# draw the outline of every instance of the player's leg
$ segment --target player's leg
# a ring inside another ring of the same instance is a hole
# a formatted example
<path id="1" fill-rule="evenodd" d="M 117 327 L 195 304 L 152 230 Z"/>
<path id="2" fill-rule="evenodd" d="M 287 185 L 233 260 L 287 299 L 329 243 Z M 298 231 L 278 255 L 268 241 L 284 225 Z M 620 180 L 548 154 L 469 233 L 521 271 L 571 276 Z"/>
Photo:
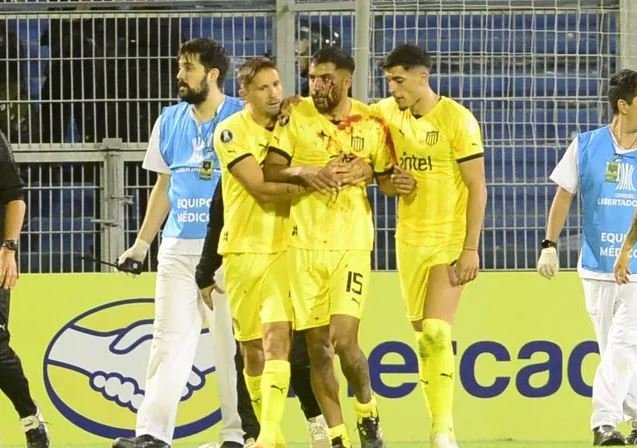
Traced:
<path id="1" fill-rule="evenodd" d="M 455 382 L 455 361 L 452 347 L 451 334 L 451 328 L 459 303 L 462 287 L 453 286 L 450 282 L 450 266 L 446 264 L 437 264 L 429 268 L 425 298 L 423 320 L 411 322 L 416 332 L 420 330 L 421 335 L 418 341 L 418 353 L 420 364 L 420 377 L 430 410 L 432 418 L 432 441 L 440 440 L 439 444 L 444 447 L 447 443 L 444 439 L 450 439 L 449 445 L 453 446 L 455 438 L 452 411 Z"/>
<path id="2" fill-rule="evenodd" d="M 235 356 L 235 365 L 237 380 L 236 388 L 238 399 L 238 405 L 237 409 L 241 419 L 242 428 L 244 432 L 244 445 L 256 442 L 260 429 L 260 425 L 256 415 L 246 383 L 244 376 L 244 366 L 243 357 L 239 343 L 237 341 L 237 350 Z"/>
<path id="3" fill-rule="evenodd" d="M 152 340 L 146 376 L 145 396 L 138 412 L 136 432 L 138 436 L 149 435 L 170 445 L 174 429 L 178 405 L 189 377 L 201 331 L 204 313 L 194 278 L 195 264 L 189 257 L 160 254 L 156 286 L 155 316 Z"/>
<path id="4" fill-rule="evenodd" d="M 241 426 L 241 420 L 238 413 L 236 388 L 237 376 L 234 363 L 234 358 L 236 351 L 236 341 L 233 333 L 231 312 L 228 297 L 224 294 L 215 294 L 213 298 L 214 308 L 211 313 L 209 307 L 204 307 L 209 322 L 210 332 L 213 336 L 213 345 L 220 404 L 222 415 L 222 427 L 220 433 L 220 439 L 222 443 L 222 448 L 237 448 L 236 445 L 243 443 L 243 432 Z M 223 272 L 220 268 L 214 276 L 223 290 L 225 285 Z"/>
<path id="5" fill-rule="evenodd" d="M 623 406 L 637 371 L 637 285 L 631 284 L 620 286 L 610 282 L 604 283 L 598 282 L 597 288 L 585 288 L 585 293 L 597 292 L 600 296 L 600 301 L 613 296 L 617 297 L 617 303 L 609 329 L 607 343 L 593 382 L 593 414 L 590 425 L 594 428 L 594 441 L 599 443 L 615 441 L 623 441 L 623 436 L 614 429 L 623 419 Z"/>
<path id="6" fill-rule="evenodd" d="M 38 410 L 31 396 L 27 379 L 23 371 L 20 359 L 10 346 L 10 335 L 8 326 L 10 302 L 10 292 L 4 289 L 0 289 L 0 389 L 9 399 L 17 412 L 29 444 L 35 448 L 45 448 L 49 446 L 49 441 L 46 427 L 39 416 Z"/>
<path id="7" fill-rule="evenodd" d="M 334 367 L 334 352 L 330 336 L 329 321 L 330 304 L 328 294 L 329 277 L 326 268 L 326 257 L 324 253 L 290 247 L 288 251 L 288 268 L 291 300 L 294 310 L 295 328 L 305 334 L 310 364 L 312 388 L 329 427 L 329 434 L 332 446 L 350 447 L 351 443 L 343 418 L 338 394 L 339 386 Z"/>
<path id="8" fill-rule="evenodd" d="M 276 444 L 281 446 L 285 443 L 280 425 L 284 409 L 290 382 L 290 367 L 289 356 L 290 352 L 293 312 L 292 305 L 289 299 L 289 285 L 287 271 L 287 255 L 285 251 L 277 254 L 262 256 L 265 267 L 260 285 L 261 297 L 260 319 L 262 323 L 264 364 L 261 388 L 262 398 L 261 431 L 256 445 L 270 446 Z"/>
<path id="9" fill-rule="evenodd" d="M 334 253 L 332 263 L 333 268 L 330 283 L 331 306 L 330 310 L 331 318 L 330 326 L 334 348 L 339 358 L 342 371 L 353 391 L 355 396 L 355 407 L 357 418 L 357 427 L 363 448 L 382 447 L 384 444 L 376 402 L 371 389 L 368 362 L 359 345 L 358 336 L 360 321 L 367 297 L 371 267 L 370 262 L 370 255 L 368 251 L 345 251 L 340 253 Z"/>
<path id="10" fill-rule="evenodd" d="M 307 345 L 303 333 L 294 330 L 292 338 L 292 346 L 290 355 L 291 373 L 290 384 L 299 400 L 303 412 L 305 417 L 310 439 L 311 448 L 326 448 L 330 445 L 326 422 L 322 414 L 320 407 L 312 389 L 311 382 L 310 360 L 307 351 Z"/>
<path id="11" fill-rule="evenodd" d="M 397 245 L 397 258 L 402 297 L 404 301 L 408 319 L 411 323 L 416 337 L 419 366 L 419 379 L 432 421 L 432 430 L 431 435 L 433 446 L 455 446 L 455 437 L 453 432 L 452 409 L 455 371 L 455 365 L 451 341 L 451 326 L 459 301 L 461 288 L 453 287 L 449 279 L 449 265 L 457 256 L 459 251 L 445 251 L 438 248 L 429 249 L 410 245 L 398 240 Z"/>

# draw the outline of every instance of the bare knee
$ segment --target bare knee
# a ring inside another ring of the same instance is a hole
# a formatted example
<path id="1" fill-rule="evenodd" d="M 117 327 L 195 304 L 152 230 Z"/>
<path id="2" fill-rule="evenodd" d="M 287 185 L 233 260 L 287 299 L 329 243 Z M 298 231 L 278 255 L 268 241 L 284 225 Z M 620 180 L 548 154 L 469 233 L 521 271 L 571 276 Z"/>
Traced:
<path id="1" fill-rule="evenodd" d="M 264 326 L 263 343 L 263 351 L 266 360 L 288 360 L 290 351 L 291 341 L 291 329 L 290 324 L 286 322 L 287 323 L 274 323 Z"/>
<path id="2" fill-rule="evenodd" d="M 334 349 L 329 337 L 329 332 L 324 334 L 318 335 L 308 335 L 307 340 L 307 348 L 310 361 L 312 367 L 320 367 L 333 362 L 334 356 Z"/>
<path id="3" fill-rule="evenodd" d="M 241 342 L 241 345 L 244 362 L 246 373 L 250 376 L 257 376 L 262 374 L 264 363 L 265 362 L 261 339 L 246 341 Z"/>

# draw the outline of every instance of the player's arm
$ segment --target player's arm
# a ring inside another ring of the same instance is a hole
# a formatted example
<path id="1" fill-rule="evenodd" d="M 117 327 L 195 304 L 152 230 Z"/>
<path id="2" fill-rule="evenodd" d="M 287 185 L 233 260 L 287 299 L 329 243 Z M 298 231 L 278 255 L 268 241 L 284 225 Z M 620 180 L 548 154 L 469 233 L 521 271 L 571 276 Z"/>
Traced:
<path id="1" fill-rule="evenodd" d="M 4 134 L 0 133 L 0 206 L 4 206 L 4 223 L 0 222 L 3 227 L 4 239 L 18 241 L 24 218 L 26 206 L 24 199 L 23 183 L 20 177 L 19 172 L 12 155 L 10 145 Z M 15 251 L 3 246 L 0 250 L 0 287 L 10 290 L 17 284 L 18 272 Z"/>
<path id="2" fill-rule="evenodd" d="M 169 212 L 170 206 L 168 195 L 168 190 L 170 182 L 170 174 L 163 173 L 159 173 L 156 182 L 151 191 L 144 219 L 141 227 L 138 233 L 138 238 L 143 240 L 149 243 L 152 242 L 159 231 Z"/>
<path id="3" fill-rule="evenodd" d="M 294 184 L 299 184 L 311 189 L 318 191 L 324 194 L 330 194 L 338 192 L 341 183 L 334 171 L 334 167 L 329 164 L 325 167 L 305 166 L 290 166 L 291 158 L 287 153 L 276 147 L 270 146 L 264 164 L 263 170 L 265 182 L 280 182 Z"/>
<path id="4" fill-rule="evenodd" d="M 219 181 L 215 190 L 209 209 L 209 218 L 207 226 L 207 230 L 200 258 L 195 273 L 195 279 L 199 289 L 207 288 L 215 284 L 214 274 L 222 264 L 222 258 L 218 253 L 217 249 L 219 244 L 220 237 L 224 223 L 224 209 L 221 182 Z"/>
<path id="5" fill-rule="evenodd" d="M 538 273 L 547 279 L 551 279 L 559 270 L 559 260 L 557 254 L 557 250 L 556 243 L 565 224 L 573 198 L 579 187 L 579 172 L 577 164 L 577 138 L 570 145 L 563 157 L 553 171 L 550 177 L 558 186 L 550 208 L 546 226 L 545 240 L 550 245 L 543 247 L 537 265 Z"/>
<path id="6" fill-rule="evenodd" d="M 468 191 L 468 195 L 466 215 L 466 233 L 462 251 L 454 267 L 456 278 L 451 281 L 457 285 L 461 285 L 470 282 L 477 276 L 479 267 L 479 256 L 478 249 L 481 229 L 483 224 L 487 195 L 483 154 L 478 154 L 458 163 L 461 178 Z"/>
<path id="7" fill-rule="evenodd" d="M 227 167 L 231 173 L 246 189 L 258 202 L 263 203 L 287 200 L 293 197 L 306 192 L 306 188 L 301 185 L 285 182 L 269 182 L 265 180 L 264 173 L 262 169 L 252 155 L 246 154 L 246 155 L 230 163 Z"/>
<path id="8" fill-rule="evenodd" d="M 158 173 L 158 177 L 151 191 L 144 218 L 135 242 L 135 244 L 122 253 L 118 259 L 118 264 L 122 264 L 127 259 L 131 259 L 137 261 L 143 261 L 152 242 L 159 231 L 170 210 L 170 205 L 168 197 L 168 191 L 170 183 L 170 170 L 160 151 L 160 137 L 161 119 L 161 115 L 155 122 L 149 141 L 147 150 L 143 164 L 144 168 Z"/>

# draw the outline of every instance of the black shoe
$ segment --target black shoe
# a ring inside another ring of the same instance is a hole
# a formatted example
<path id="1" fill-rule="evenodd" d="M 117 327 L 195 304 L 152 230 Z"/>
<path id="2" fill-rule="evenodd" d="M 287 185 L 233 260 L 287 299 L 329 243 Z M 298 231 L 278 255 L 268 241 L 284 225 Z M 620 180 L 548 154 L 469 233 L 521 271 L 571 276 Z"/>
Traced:
<path id="1" fill-rule="evenodd" d="M 343 442 L 342 437 L 339 436 L 332 439 L 331 440 L 331 447 L 334 448 L 345 448 Z"/>
<path id="2" fill-rule="evenodd" d="M 637 445 L 637 429 L 632 429 L 632 430 L 626 438 L 625 441 L 626 445 Z"/>
<path id="3" fill-rule="evenodd" d="M 361 443 L 361 448 L 384 448 L 385 444 L 383 438 L 382 430 L 380 429 L 379 416 L 374 417 L 366 417 L 357 422 L 357 427 Z"/>
<path id="4" fill-rule="evenodd" d="M 602 425 L 593 429 L 594 438 L 593 445 L 596 446 L 622 446 L 626 444 L 625 439 L 622 433 L 616 430 L 615 426 L 607 425 Z"/>
<path id="5" fill-rule="evenodd" d="M 21 423 L 25 431 L 25 435 L 27 443 L 27 448 L 49 448 L 49 439 L 46 424 L 42 421 L 40 413 L 21 419 Z"/>
<path id="6" fill-rule="evenodd" d="M 243 448 L 244 445 L 234 441 L 225 441 L 221 444 L 220 448 Z"/>
<path id="7" fill-rule="evenodd" d="M 130 438 L 120 437 L 115 440 L 112 445 L 113 448 L 170 448 L 170 445 L 150 435 L 145 434 L 136 437 Z"/>

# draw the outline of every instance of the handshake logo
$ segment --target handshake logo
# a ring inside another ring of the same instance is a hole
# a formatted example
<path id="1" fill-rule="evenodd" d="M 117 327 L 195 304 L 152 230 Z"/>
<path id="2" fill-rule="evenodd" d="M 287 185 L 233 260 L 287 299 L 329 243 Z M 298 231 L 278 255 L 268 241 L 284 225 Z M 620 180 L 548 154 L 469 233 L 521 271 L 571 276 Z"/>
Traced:
<path id="1" fill-rule="evenodd" d="M 71 321 L 58 332 L 49 345 L 45 358 L 45 385 L 53 403 L 63 415 L 77 425 L 94 434 L 109 438 L 128 433 L 134 427 L 135 421 L 134 413 L 138 411 L 144 396 L 146 372 L 153 334 L 152 320 L 147 318 L 153 315 L 153 301 L 149 299 L 131 299 L 112 303 L 89 310 Z M 217 395 L 212 389 L 216 387 L 210 375 L 215 370 L 213 356 L 212 341 L 207 329 L 201 333 L 194 362 L 186 385 L 180 396 L 184 406 L 190 406 L 201 411 L 198 417 L 189 421 L 177 422 L 176 437 L 184 437 L 201 431 L 220 421 L 219 407 L 210 405 Z M 150 366 L 160 368 L 167 366 Z"/>

